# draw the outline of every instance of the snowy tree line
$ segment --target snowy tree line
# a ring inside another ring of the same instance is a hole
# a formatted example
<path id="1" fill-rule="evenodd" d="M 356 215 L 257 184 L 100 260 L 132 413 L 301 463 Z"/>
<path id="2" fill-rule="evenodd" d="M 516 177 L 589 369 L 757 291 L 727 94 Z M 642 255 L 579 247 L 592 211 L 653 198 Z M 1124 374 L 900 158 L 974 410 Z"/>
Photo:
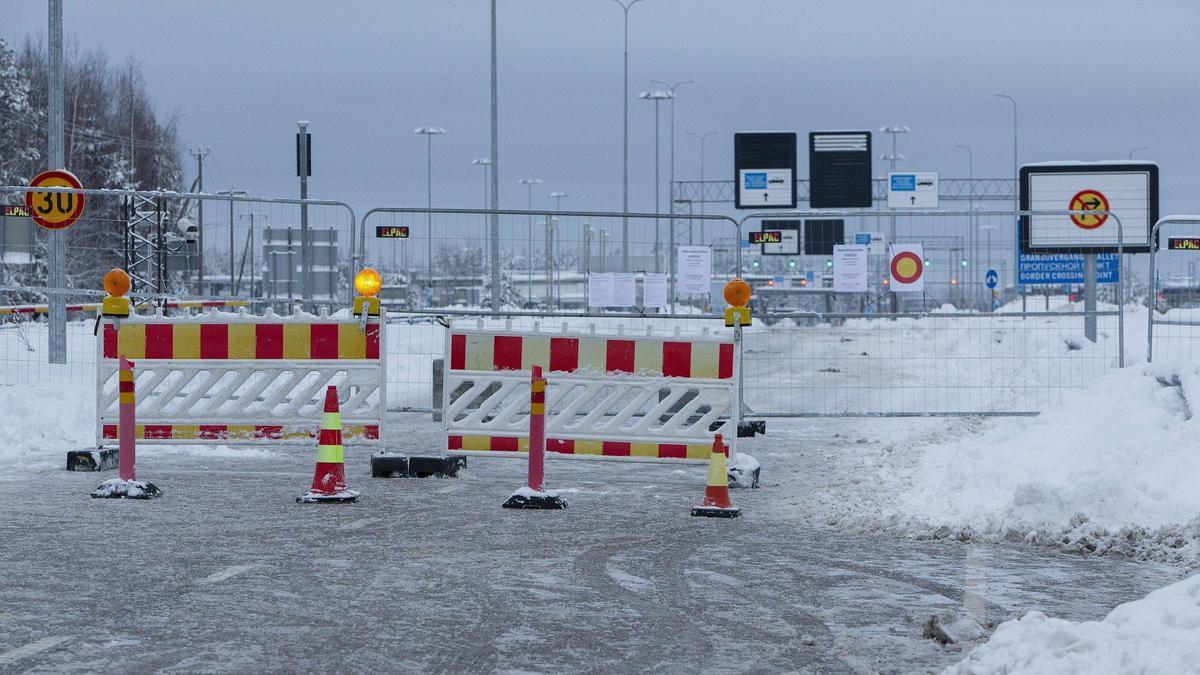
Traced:
<path id="1" fill-rule="evenodd" d="M 177 116 L 162 117 L 156 112 L 138 64 L 132 59 L 119 66 L 111 64 L 103 50 L 82 51 L 72 43 L 64 53 L 64 165 L 88 188 L 163 190 L 179 190 L 183 180 Z M 0 186 L 24 185 L 41 171 L 52 168 L 47 165 L 48 56 L 43 42 L 28 38 L 16 49 L 0 37 Z M 68 230 L 68 276 L 72 287 L 95 289 L 104 270 L 122 264 L 124 208 L 119 199 L 90 197 L 83 217 Z M 46 282 L 46 235 L 38 228 L 33 264 L 0 264 L 0 285 L 44 286 Z M 17 296 L 3 294 L 14 301 L 42 300 L 38 292 Z M 5 194 L 4 203 L 23 203 L 23 194 Z"/>

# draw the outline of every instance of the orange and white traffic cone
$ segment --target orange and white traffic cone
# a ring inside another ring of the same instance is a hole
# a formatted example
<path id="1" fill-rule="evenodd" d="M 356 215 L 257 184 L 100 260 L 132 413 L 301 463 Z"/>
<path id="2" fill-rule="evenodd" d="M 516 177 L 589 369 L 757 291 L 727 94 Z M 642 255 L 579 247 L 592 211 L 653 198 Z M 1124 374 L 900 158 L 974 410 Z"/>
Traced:
<path id="1" fill-rule="evenodd" d="M 715 435 L 709 467 L 704 499 L 701 505 L 693 508 L 691 512 L 691 516 L 722 517 L 737 517 L 740 512 L 739 508 L 733 506 L 730 499 L 726 466 L 726 457 L 724 452 L 723 437 L 720 433 Z"/>
<path id="2" fill-rule="evenodd" d="M 342 438 L 341 434 L 342 428 L 336 386 L 329 385 L 327 389 L 322 425 L 319 432 L 317 458 L 312 487 L 308 493 L 295 499 L 298 503 L 343 503 L 354 502 L 361 493 L 347 489 L 344 472 Z"/>

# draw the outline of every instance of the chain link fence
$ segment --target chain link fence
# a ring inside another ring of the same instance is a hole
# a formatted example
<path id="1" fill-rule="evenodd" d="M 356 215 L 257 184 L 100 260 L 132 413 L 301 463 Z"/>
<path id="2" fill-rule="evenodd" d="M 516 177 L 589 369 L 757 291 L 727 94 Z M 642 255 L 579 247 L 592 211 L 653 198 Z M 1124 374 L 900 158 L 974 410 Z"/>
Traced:
<path id="1" fill-rule="evenodd" d="M 444 321 L 477 317 L 512 321 L 513 328 L 582 331 L 598 328 L 664 334 L 723 330 L 721 286 L 737 273 L 754 286 L 754 324 L 744 333 L 743 399 L 749 413 L 765 416 L 982 415 L 1032 414 L 1059 403 L 1122 362 L 1123 313 L 1117 310 L 1124 295 L 1121 285 L 1103 286 L 1093 309 L 1080 302 L 1083 284 L 1054 285 L 1034 303 L 1017 294 L 1013 238 L 1017 212 L 802 212 L 753 214 L 745 217 L 559 211 L 373 208 L 358 221 L 348 206 L 335 202 L 257 199 L 249 196 L 85 191 L 90 204 L 68 247 L 74 302 L 98 299 L 99 278 L 108 267 L 135 263 L 135 299 L 192 298 L 246 298 L 255 312 L 269 305 L 285 312 L 302 298 L 299 225 L 304 207 L 313 237 L 312 273 L 328 275 L 324 286 L 314 281 L 312 306 L 347 307 L 352 273 L 365 261 L 385 276 L 381 296 L 388 309 L 389 401 L 394 410 L 430 410 L 434 404 L 434 361 L 444 354 Z M 87 383 L 93 375 L 92 314 L 71 314 L 68 365 L 46 365 L 46 327 L 39 315 L 0 315 L 0 363 L 5 384 L 36 382 Z M 675 247 L 698 245 L 712 250 L 713 270 L 709 294 L 685 295 L 669 292 L 665 307 L 646 307 L 644 279 L 658 273 L 676 290 Z M 44 234 L 33 230 L 23 260 L 4 241 L 5 263 L 0 305 L 45 302 Z M 588 307 L 588 274 L 631 271 L 638 279 L 636 296 L 621 310 Z M 832 245 L 860 241 L 868 233 L 865 291 L 848 292 L 834 286 Z M 895 246 L 921 243 L 923 284 L 920 291 L 895 292 L 891 263 Z M 771 229 L 778 220 L 799 221 L 795 249 L 748 246 L 748 233 Z M 131 230 L 151 239 L 157 262 L 139 259 Z M 0 198 L 18 206 L 26 188 L 2 188 Z M 494 261 L 501 311 L 491 311 Z M 989 287 L 987 270 L 996 270 L 995 288 Z M 315 250 L 337 246 L 327 259 Z M 809 228 L 805 221 L 824 221 L 818 229 Z"/>

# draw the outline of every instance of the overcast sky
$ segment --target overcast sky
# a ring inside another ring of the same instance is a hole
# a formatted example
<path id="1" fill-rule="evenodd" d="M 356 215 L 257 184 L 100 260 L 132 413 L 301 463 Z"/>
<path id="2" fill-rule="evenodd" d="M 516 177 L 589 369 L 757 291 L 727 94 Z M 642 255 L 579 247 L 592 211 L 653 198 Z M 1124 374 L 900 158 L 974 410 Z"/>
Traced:
<path id="1" fill-rule="evenodd" d="M 678 178 L 699 175 L 698 143 L 682 131 L 717 131 L 708 144 L 707 177 L 732 177 L 732 133 L 739 130 L 875 129 L 886 124 L 907 124 L 913 132 L 899 140 L 905 168 L 932 170 L 954 177 L 967 175 L 966 144 L 974 150 L 976 177 L 1012 175 L 1012 111 L 994 92 L 1011 93 L 1020 103 L 1020 161 L 1124 159 L 1133 147 L 1162 166 L 1162 213 L 1200 210 L 1200 199 L 1191 193 L 1197 174 L 1197 83 L 1199 6 L 1194 0 L 948 1 L 643 0 L 630 12 L 631 208 L 653 209 L 653 105 L 635 98 L 653 79 L 697 81 L 680 89 L 676 112 Z M 140 63 L 160 113 L 179 112 L 184 146 L 211 146 L 206 175 L 208 191 L 236 186 L 264 196 L 296 196 L 293 136 L 297 119 L 309 119 L 315 140 L 311 197 L 345 200 L 361 212 L 378 205 L 425 205 L 425 139 L 411 132 L 416 126 L 441 125 L 449 133 L 434 139 L 434 205 L 477 207 L 482 204 L 482 173 L 470 160 L 489 155 L 488 4 L 486 0 L 416 0 L 389 2 L 65 0 L 65 29 L 84 49 L 101 46 L 115 64 L 133 55 Z M 499 24 L 502 206 L 522 209 L 527 195 L 518 177 L 541 177 L 534 206 L 548 206 L 550 190 L 570 192 L 562 207 L 619 210 L 621 203 L 621 105 L 622 11 L 612 0 L 501 0 Z M 14 42 L 47 29 L 45 0 L 0 0 L 0 34 Z M 887 151 L 887 139 L 876 135 L 877 154 Z M 799 155 L 802 178 L 807 175 L 807 151 Z M 665 182 L 667 118 L 663 124 Z"/>

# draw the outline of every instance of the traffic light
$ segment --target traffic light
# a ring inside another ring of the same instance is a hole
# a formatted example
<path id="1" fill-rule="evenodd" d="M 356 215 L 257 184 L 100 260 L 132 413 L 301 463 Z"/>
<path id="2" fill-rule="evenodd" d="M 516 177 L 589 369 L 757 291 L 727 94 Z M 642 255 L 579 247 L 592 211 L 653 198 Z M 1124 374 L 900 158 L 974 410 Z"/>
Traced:
<path id="1" fill-rule="evenodd" d="M 929 259 L 925 259 L 927 260 L 924 260 L 924 266 L 929 267 L 931 266 L 931 262 Z"/>
<path id="2" fill-rule="evenodd" d="M 760 265 L 760 260 L 756 259 L 752 261 L 752 267 L 757 269 Z"/>
<path id="3" fill-rule="evenodd" d="M 796 264 L 795 260 L 790 260 L 789 259 L 788 264 L 790 268 L 795 268 Z"/>
<path id="4" fill-rule="evenodd" d="M 961 266 L 965 268 L 968 267 L 968 260 L 966 259 L 962 259 L 961 262 Z"/>
<path id="5" fill-rule="evenodd" d="M 833 260 L 831 259 L 827 259 L 825 263 L 825 264 L 827 268 L 831 268 L 833 265 Z"/>
<path id="6" fill-rule="evenodd" d="M 889 286 L 890 282 L 889 278 L 885 277 L 882 280 L 882 285 L 885 286 Z"/>
<path id="7" fill-rule="evenodd" d="M 950 284 L 953 286 L 957 285 L 957 278 L 955 277 L 951 277 L 950 280 Z"/>

